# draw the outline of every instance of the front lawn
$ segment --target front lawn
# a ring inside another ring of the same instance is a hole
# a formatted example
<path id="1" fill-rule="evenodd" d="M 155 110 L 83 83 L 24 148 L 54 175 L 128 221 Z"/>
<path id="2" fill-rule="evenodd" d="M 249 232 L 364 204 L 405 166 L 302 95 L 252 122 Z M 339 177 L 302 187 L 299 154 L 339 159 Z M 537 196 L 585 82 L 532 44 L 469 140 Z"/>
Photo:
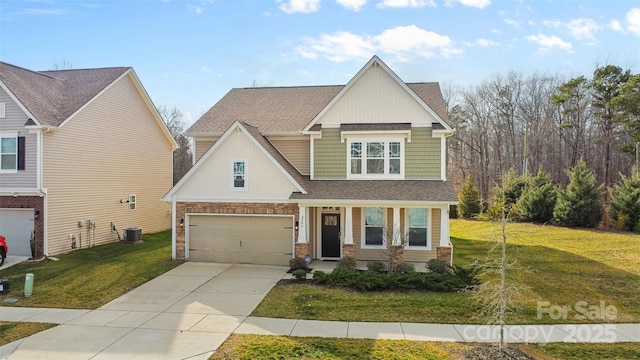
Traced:
<path id="1" fill-rule="evenodd" d="M 232 334 L 210 358 L 210 360 L 246 360 L 261 359 L 265 360 L 310 359 L 350 359 L 359 360 L 376 359 L 380 360 L 429 359 L 463 359 L 466 351 L 479 346 L 491 346 L 486 344 L 435 342 L 358 339 L 351 339 L 249 335 Z M 602 359 L 623 360 L 640 358 L 640 343 L 592 344 L 574 343 L 570 344 L 554 343 L 542 345 L 513 344 L 508 346 L 518 349 L 537 360 L 567 360 Z"/>
<path id="2" fill-rule="evenodd" d="M 171 260 L 171 231 L 164 232 L 143 235 L 143 242 L 136 244 L 113 243 L 80 250 L 57 257 L 59 261 L 46 259 L 40 262 L 18 264 L 8 268 L 0 268 L 0 278 L 9 279 L 11 292 L 0 296 L 0 306 L 14 306 L 83 309 L 94 309 L 101 306 L 180 264 Z M 26 273 L 34 273 L 33 296 L 23 297 Z M 8 298 L 17 298 L 18 302 L 10 303 L 2 301 Z"/>
<path id="3" fill-rule="evenodd" d="M 640 236 L 636 234 L 524 224 L 509 224 L 508 255 L 510 261 L 515 261 L 515 267 L 510 272 L 512 280 L 525 287 L 516 300 L 518 307 L 508 321 L 513 324 L 566 323 L 640 322 Z M 480 316 L 479 306 L 470 293 L 381 292 L 361 293 L 341 288 L 328 288 L 305 285 L 277 285 L 254 312 L 254 316 L 351 321 L 400 321 L 446 323 L 486 323 L 486 319 Z M 498 228 L 494 223 L 476 221 L 452 220 L 451 233 L 454 246 L 454 263 L 461 265 L 485 258 L 494 244 Z M 537 317 L 538 300 L 548 302 L 547 309 L 556 306 L 575 306 L 576 302 L 583 301 L 589 306 L 611 305 L 618 310 L 617 319 L 604 319 L 596 317 L 584 319 L 576 318 L 577 312 L 569 312 L 566 317 L 552 318 L 544 313 L 541 319 Z"/>

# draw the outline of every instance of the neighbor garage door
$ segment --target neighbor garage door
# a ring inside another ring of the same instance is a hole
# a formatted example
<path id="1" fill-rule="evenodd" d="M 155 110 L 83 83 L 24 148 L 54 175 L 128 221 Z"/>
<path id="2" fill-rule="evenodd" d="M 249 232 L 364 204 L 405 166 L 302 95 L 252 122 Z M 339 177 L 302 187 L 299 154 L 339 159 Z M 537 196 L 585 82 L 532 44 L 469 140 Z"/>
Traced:
<path id="1" fill-rule="evenodd" d="M 292 217 L 264 216 L 234 216 L 212 215 L 189 215 L 189 260 L 194 261 L 281 265 L 288 265 L 288 261 L 292 258 L 293 234 Z"/>
<path id="2" fill-rule="evenodd" d="M 0 209 L 0 234 L 6 238 L 7 244 L 9 251 L 9 255 L 32 256 L 31 252 L 30 241 L 32 233 L 34 229 L 34 209 Z"/>

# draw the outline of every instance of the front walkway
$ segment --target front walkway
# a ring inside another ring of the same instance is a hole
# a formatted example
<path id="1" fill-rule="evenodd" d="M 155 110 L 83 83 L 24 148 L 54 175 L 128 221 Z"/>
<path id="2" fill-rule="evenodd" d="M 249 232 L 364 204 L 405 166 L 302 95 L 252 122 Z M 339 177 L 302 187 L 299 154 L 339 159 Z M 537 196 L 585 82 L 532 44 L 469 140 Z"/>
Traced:
<path id="1" fill-rule="evenodd" d="M 248 316 L 277 282 L 286 275 L 286 267 L 196 263 L 186 263 L 154 279 L 96 310 L 82 310 L 6 307 L 0 307 L 0 321 L 50 322 L 61 325 L 1 347 L 0 359 L 207 359 L 231 333 L 381 339 L 395 339 L 424 341 L 496 342 L 500 330 L 495 326 L 437 324 L 349 322 L 262 318 Z M 640 324 L 585 324 L 581 325 L 532 325 L 508 326 L 505 334 L 508 342 L 546 343 L 551 342 L 640 342 Z"/>

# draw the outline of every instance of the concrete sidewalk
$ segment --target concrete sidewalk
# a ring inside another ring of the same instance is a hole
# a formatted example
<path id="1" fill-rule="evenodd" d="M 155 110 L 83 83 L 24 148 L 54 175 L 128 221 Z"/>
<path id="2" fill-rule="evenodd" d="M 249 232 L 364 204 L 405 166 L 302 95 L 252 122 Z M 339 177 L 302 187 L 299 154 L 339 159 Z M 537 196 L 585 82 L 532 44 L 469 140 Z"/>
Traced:
<path id="1" fill-rule="evenodd" d="M 275 284 L 286 275 L 287 267 L 220 264 L 186 263 L 154 279 L 96 310 L 45 309 L 41 308 L 0 307 L 0 321 L 50 322 L 61 325 L 1 347 L 0 359 L 207 359 L 231 333 L 301 336 L 336 337 L 374 339 L 394 339 L 424 341 L 496 342 L 500 329 L 496 326 L 406 323 L 388 323 L 321 321 L 251 317 L 250 314 Z M 640 342 L 640 324 L 585 324 L 581 325 L 536 325 L 506 326 L 506 341 L 519 343 L 576 342 Z"/>

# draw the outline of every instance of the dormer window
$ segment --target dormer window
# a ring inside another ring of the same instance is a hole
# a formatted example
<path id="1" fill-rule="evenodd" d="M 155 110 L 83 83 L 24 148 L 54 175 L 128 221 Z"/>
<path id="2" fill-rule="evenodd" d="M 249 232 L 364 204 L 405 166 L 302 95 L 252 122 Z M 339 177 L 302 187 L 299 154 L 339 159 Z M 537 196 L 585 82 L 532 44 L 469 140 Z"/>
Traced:
<path id="1" fill-rule="evenodd" d="M 404 152 L 404 139 L 349 139 L 348 146 L 349 157 L 348 172 L 349 179 L 368 179 L 403 178 L 404 172 L 403 166 Z"/>

